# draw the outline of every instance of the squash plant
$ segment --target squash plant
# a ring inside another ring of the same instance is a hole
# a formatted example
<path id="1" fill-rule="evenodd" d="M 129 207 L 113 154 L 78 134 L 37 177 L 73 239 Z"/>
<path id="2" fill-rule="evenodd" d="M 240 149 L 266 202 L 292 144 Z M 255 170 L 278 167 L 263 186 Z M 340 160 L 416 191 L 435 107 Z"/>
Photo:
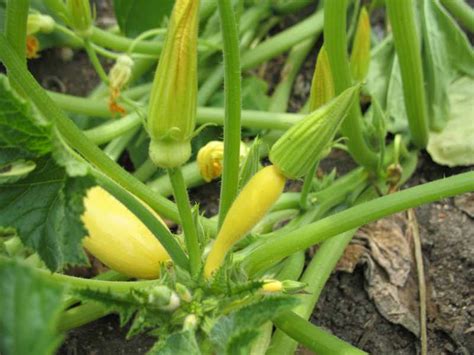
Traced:
<path id="1" fill-rule="evenodd" d="M 415 170 L 418 152 L 427 147 L 433 158 L 461 165 L 472 164 L 473 135 L 464 117 L 452 117 L 461 104 L 449 99 L 451 85 L 474 76 L 472 48 L 448 10 L 464 24 L 473 12 L 460 1 L 451 1 L 446 10 L 438 0 L 399 0 L 373 1 L 367 10 L 356 1 L 332 0 L 319 4 L 312 15 L 274 36 L 266 36 L 278 19 L 311 3 L 307 1 L 273 1 L 187 0 L 114 2 L 120 32 L 97 28 L 93 10 L 87 0 L 0 0 L 0 59 L 7 71 L 0 76 L 0 350 L 1 354 L 51 354 L 58 348 L 66 332 L 111 313 L 119 314 L 122 324 L 129 324 L 129 337 L 145 332 L 158 339 L 149 353 L 203 354 L 214 353 L 291 354 L 299 344 L 321 354 L 360 354 L 364 352 L 307 321 L 329 276 L 358 227 L 388 215 L 440 199 L 474 190 L 473 171 L 406 189 L 399 189 Z M 41 49 L 57 45 L 84 48 L 102 83 L 86 98 L 45 91 L 27 70 L 27 59 L 40 55 Z M 285 113 L 293 82 L 304 60 L 322 33 L 325 41 L 319 53 L 307 105 L 299 114 Z M 261 85 L 247 70 L 288 51 L 285 74 L 265 108 Z M 216 178 L 221 174 L 219 214 L 208 219 L 188 198 L 188 189 Z M 318 163 L 335 147 L 345 149 L 359 166 L 341 177 L 314 178 Z M 90 279 L 64 274 L 66 267 L 89 264 L 85 249 L 111 269 Z M 390 29 L 383 39 L 371 35 L 370 10 L 385 5 Z M 116 162 L 127 149 L 136 168 L 130 174 Z M 287 180 L 303 180 L 301 193 L 283 192 Z M 223 127 L 223 141 L 203 146 L 209 131 L 219 138 L 215 125 Z M 443 129 L 464 137 L 447 148 Z M 107 72 L 99 58 L 110 58 L 115 64 Z M 306 261 L 305 249 L 320 245 L 314 256 Z M 262 158 L 268 155 L 271 165 L 262 168 Z M 224 108 L 210 105 L 223 100 Z M 169 229 L 170 221 L 181 228 Z"/>

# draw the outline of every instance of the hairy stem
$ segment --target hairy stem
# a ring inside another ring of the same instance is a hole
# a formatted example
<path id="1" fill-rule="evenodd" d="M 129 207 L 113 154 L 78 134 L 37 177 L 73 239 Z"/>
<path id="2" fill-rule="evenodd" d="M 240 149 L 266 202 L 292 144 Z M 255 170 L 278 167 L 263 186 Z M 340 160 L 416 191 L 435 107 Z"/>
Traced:
<path id="1" fill-rule="evenodd" d="M 420 40 L 416 27 L 415 10 L 415 5 L 413 1 L 409 0 L 387 0 L 386 5 L 394 37 L 395 46 L 399 61 L 402 80 L 405 106 L 412 140 L 418 148 L 423 148 L 427 145 L 429 133 L 422 63 L 421 55 Z"/>
<path id="2" fill-rule="evenodd" d="M 336 95 L 353 85 L 347 53 L 346 15 L 347 5 L 347 0 L 331 0 L 324 3 L 324 13 L 325 19 L 324 28 L 325 46 L 328 56 L 335 87 Z M 364 137 L 363 133 L 360 107 L 358 102 L 353 104 L 347 117 L 344 121 L 341 128 L 344 136 L 348 137 L 347 144 L 351 155 L 359 164 L 373 171 L 377 169 L 378 157 L 369 147 Z"/>
<path id="3" fill-rule="evenodd" d="M 186 186 L 181 169 L 179 168 L 168 169 L 169 178 L 173 188 L 175 200 L 176 201 L 181 218 L 181 222 L 184 233 L 186 247 L 189 255 L 191 275 L 196 276 L 200 272 L 201 266 L 201 253 L 196 226 L 194 222 L 189 199 Z"/>
<path id="4" fill-rule="evenodd" d="M 224 83 L 225 105 L 224 140 L 224 159 L 220 199 L 219 214 L 219 226 L 222 224 L 228 211 L 237 194 L 238 189 L 239 167 L 239 158 L 241 134 L 241 79 L 240 56 L 238 30 L 232 5 L 232 1 L 228 0 L 218 0 L 218 6 L 221 23 L 221 28 L 224 46 L 223 50 L 224 62 Z"/>

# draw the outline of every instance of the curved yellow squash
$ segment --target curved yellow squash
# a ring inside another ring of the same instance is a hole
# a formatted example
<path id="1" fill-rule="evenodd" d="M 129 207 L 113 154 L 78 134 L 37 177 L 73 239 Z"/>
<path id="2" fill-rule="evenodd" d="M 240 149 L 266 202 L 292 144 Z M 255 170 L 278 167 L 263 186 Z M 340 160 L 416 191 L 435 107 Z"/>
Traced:
<path id="1" fill-rule="evenodd" d="M 89 234 L 83 241 L 83 246 L 94 256 L 110 268 L 131 277 L 147 279 L 153 279 L 159 277 L 160 263 L 166 262 L 170 257 L 160 243 L 145 225 L 119 201 L 101 187 L 96 186 L 89 190 L 84 201 L 85 209 L 82 220 Z M 160 217 L 155 214 L 158 219 L 164 224 Z"/>
<path id="2" fill-rule="evenodd" d="M 285 185 L 286 179 L 279 170 L 279 169 L 272 165 L 264 168 L 254 175 L 244 187 L 231 206 L 206 261 L 205 268 L 205 273 L 206 277 L 210 277 L 214 271 L 220 267 L 228 251 L 233 245 L 250 231 L 262 218 L 279 197 L 283 191 Z"/>

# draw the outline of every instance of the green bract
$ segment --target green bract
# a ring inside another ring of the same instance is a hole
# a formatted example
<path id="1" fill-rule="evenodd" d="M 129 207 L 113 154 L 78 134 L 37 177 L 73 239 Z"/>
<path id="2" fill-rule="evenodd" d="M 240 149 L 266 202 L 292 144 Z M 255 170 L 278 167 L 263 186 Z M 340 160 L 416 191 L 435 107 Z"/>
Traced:
<path id="1" fill-rule="evenodd" d="M 183 0 L 178 0 L 175 4 L 169 25 L 167 37 L 155 76 L 152 89 L 149 108 L 147 126 L 151 141 L 149 154 L 152 161 L 158 166 L 165 168 L 171 168 L 180 166 L 188 160 L 191 154 L 191 146 L 190 142 L 195 126 L 197 91 L 197 38 L 199 1 Z"/>
<path id="2" fill-rule="evenodd" d="M 304 176 L 312 166 L 316 160 L 320 159 L 331 143 L 340 125 L 346 116 L 359 90 L 357 85 L 346 90 L 327 104 L 312 113 L 288 130 L 274 145 L 271 150 L 269 155 L 271 162 L 281 170 L 286 177 L 295 179 Z"/>

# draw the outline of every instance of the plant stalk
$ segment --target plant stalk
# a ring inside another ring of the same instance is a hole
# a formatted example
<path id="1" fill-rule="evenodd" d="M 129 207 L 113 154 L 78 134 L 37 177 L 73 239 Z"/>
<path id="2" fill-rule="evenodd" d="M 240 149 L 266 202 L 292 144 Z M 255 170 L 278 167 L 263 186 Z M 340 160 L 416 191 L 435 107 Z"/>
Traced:
<path id="1" fill-rule="evenodd" d="M 194 221 L 186 186 L 180 166 L 179 168 L 168 169 L 168 173 L 171 184 L 173 188 L 175 200 L 181 217 L 181 222 L 184 234 L 186 247 L 189 255 L 189 261 L 191 273 L 193 276 L 197 276 L 201 269 L 201 251 L 199 243 L 198 234 Z"/>
<path id="2" fill-rule="evenodd" d="M 219 214 L 219 227 L 221 226 L 229 209 L 237 194 L 238 189 L 239 169 L 239 158 L 241 135 L 241 78 L 240 55 L 238 30 L 231 0 L 218 0 L 218 7 L 221 23 L 221 29 L 223 38 L 224 74 L 225 111 L 224 132 L 224 157 L 220 199 Z"/>
<path id="3" fill-rule="evenodd" d="M 429 134 L 426 102 L 420 44 L 420 37 L 417 31 L 415 15 L 415 3 L 411 0 L 387 0 L 386 5 L 392 29 L 395 46 L 399 61 L 403 87 L 404 99 L 412 142 L 419 148 L 425 148 L 427 144 Z"/>
<path id="4" fill-rule="evenodd" d="M 325 47 L 328 55 L 335 87 L 336 95 L 353 85 L 351 75 L 347 52 L 347 41 L 346 24 L 347 16 L 347 0 L 333 0 L 324 2 L 324 15 L 325 19 L 324 28 Z M 356 162 L 372 171 L 376 171 L 378 163 L 378 156 L 369 147 L 364 137 L 362 125 L 362 115 L 358 100 L 352 107 L 348 115 L 342 124 L 341 129 L 344 136 L 348 137 L 347 144 L 351 155 Z"/>

